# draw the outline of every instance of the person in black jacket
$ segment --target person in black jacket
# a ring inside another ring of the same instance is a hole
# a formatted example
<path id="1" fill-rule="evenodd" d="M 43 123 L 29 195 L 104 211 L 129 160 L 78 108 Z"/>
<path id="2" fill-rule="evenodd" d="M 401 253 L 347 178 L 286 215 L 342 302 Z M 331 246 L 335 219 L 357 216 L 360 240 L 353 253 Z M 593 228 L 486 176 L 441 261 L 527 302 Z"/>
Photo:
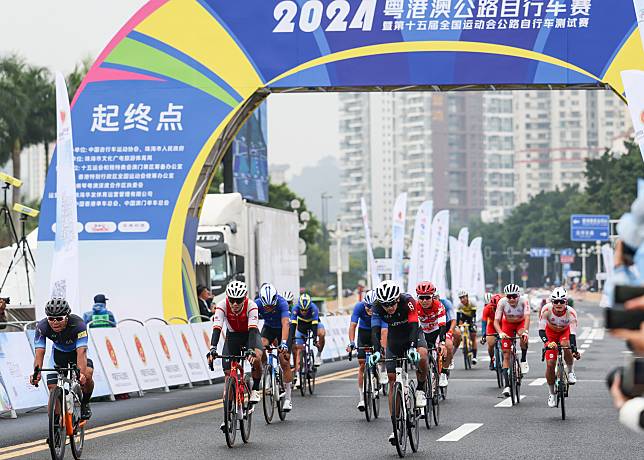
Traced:
<path id="1" fill-rule="evenodd" d="M 211 298 L 210 292 L 206 287 L 202 285 L 197 285 L 197 292 L 199 308 L 199 314 L 205 317 L 210 318 L 212 314 L 211 308 L 209 302 Z"/>

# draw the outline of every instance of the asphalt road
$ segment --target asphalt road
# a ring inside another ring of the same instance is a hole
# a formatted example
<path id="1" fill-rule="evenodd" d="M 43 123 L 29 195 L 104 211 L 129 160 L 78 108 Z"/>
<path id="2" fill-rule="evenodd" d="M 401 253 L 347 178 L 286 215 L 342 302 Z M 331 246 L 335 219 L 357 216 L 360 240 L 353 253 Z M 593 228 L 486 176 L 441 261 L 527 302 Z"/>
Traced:
<path id="1" fill-rule="evenodd" d="M 240 459 L 279 456 L 286 459 L 308 457 L 343 459 L 396 458 L 395 448 L 386 441 L 392 427 L 386 406 L 382 404 L 381 418 L 369 424 L 355 408 L 358 395 L 354 362 L 325 363 L 320 369 L 319 385 L 314 396 L 303 398 L 294 392 L 294 408 L 285 421 L 266 425 L 259 406 L 255 413 L 250 444 L 242 444 L 239 434 L 234 449 L 229 449 L 219 428 L 222 418 L 221 399 L 222 385 L 175 390 L 168 394 L 152 392 L 141 398 L 93 404 L 94 417 L 87 429 L 85 459 L 210 458 L 231 455 Z M 428 430 L 421 425 L 420 452 L 407 456 L 427 458 L 505 458 L 638 459 L 644 458 L 644 437 L 631 432 L 619 424 L 605 384 L 605 373 L 626 357 L 624 344 L 606 335 L 601 327 L 601 310 L 592 304 L 579 304 L 577 310 L 580 316 L 579 345 L 584 352 L 576 367 L 578 382 L 567 400 L 567 419 L 562 422 L 559 410 L 546 407 L 547 388 L 543 381 L 544 364 L 540 360 L 540 348 L 534 323 L 531 332 L 530 373 L 524 380 L 522 391 L 525 397 L 517 407 L 503 407 L 507 399 L 500 396 L 493 373 L 487 370 L 488 361 L 481 362 L 471 371 L 463 371 L 462 356 L 459 351 L 449 387 L 448 398 L 441 406 L 441 425 Z M 46 418 L 44 410 L 12 420 L 0 420 L 0 460 L 7 458 L 45 459 L 49 455 L 42 440 L 46 434 Z M 477 428 L 455 441 L 457 430 L 465 424 L 482 424 Z"/>

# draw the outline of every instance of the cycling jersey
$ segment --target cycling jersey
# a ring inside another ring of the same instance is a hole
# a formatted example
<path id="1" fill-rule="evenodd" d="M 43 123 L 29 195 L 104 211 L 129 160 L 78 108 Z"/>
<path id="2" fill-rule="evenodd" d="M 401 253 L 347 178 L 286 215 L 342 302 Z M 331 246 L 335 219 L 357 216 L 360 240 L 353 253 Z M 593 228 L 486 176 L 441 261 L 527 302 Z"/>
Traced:
<path id="1" fill-rule="evenodd" d="M 443 305 L 445 307 L 446 313 L 446 321 L 448 324 L 452 321 L 456 319 L 456 313 L 454 307 L 452 303 L 449 299 L 445 298 L 441 298 L 440 301 Z"/>
<path id="2" fill-rule="evenodd" d="M 369 315 L 366 311 L 366 304 L 360 300 L 354 307 L 351 318 L 351 322 L 358 324 L 359 329 L 367 330 L 371 330 L 372 319 L 372 315 Z M 385 325 L 380 327 L 386 327 L 386 323 Z"/>
<path id="3" fill-rule="evenodd" d="M 572 308 L 568 306 L 562 315 L 558 315 L 554 312 L 552 303 L 547 303 L 542 309 L 540 315 L 539 330 L 545 330 L 550 329 L 556 331 L 562 331 L 569 329 L 571 334 L 576 334 L 577 326 L 577 318 L 576 311 Z"/>
<path id="4" fill-rule="evenodd" d="M 389 348 L 393 344 L 409 343 L 409 347 L 414 347 L 418 339 L 418 314 L 416 300 L 408 294 L 402 294 L 399 299 L 396 310 L 392 314 L 388 314 L 380 304 L 376 302 L 373 309 L 372 323 L 372 343 L 380 343 L 380 331 L 384 324 L 386 324 L 389 332 L 387 338 Z"/>
<path id="5" fill-rule="evenodd" d="M 439 330 L 440 327 L 445 327 L 446 323 L 446 312 L 445 308 L 441 302 L 437 300 L 432 300 L 432 303 L 428 309 L 423 308 L 419 302 L 418 305 L 418 319 L 423 332 L 427 334 Z"/>
<path id="6" fill-rule="evenodd" d="M 474 317 L 476 314 L 477 309 L 478 305 L 468 296 L 468 301 L 467 305 L 464 305 L 460 300 L 457 306 L 457 312 L 470 317 Z"/>
<path id="7" fill-rule="evenodd" d="M 306 323 L 313 325 L 317 325 L 319 322 L 319 309 L 315 303 L 311 303 L 308 309 L 305 310 L 301 308 L 301 306 L 299 303 L 293 307 L 290 318 L 291 319 L 291 323 L 299 325 Z"/>
<path id="8" fill-rule="evenodd" d="M 35 332 L 34 348 L 39 349 L 46 349 L 46 338 L 50 339 L 53 344 L 53 349 L 66 353 L 74 351 L 79 348 L 88 346 L 87 328 L 85 322 L 78 316 L 70 313 L 66 328 L 60 332 L 55 332 L 49 324 L 47 317 L 38 322 Z"/>
<path id="9" fill-rule="evenodd" d="M 289 313 L 288 302 L 281 296 L 277 294 L 277 305 L 264 305 L 264 303 L 259 296 L 255 300 L 256 306 L 257 304 L 259 318 L 264 320 L 264 326 L 275 329 L 281 329 L 282 325 L 281 320 L 284 318 L 289 318 Z"/>
<path id="10" fill-rule="evenodd" d="M 484 306 L 481 321 L 482 325 L 481 330 L 485 332 L 486 335 L 493 335 L 497 333 L 494 327 L 494 322 L 496 310 L 498 302 L 502 297 L 501 295 L 497 294 L 492 297 L 491 302 Z"/>
<path id="11" fill-rule="evenodd" d="M 511 323 L 517 323 L 522 321 L 530 315 L 530 308 L 528 300 L 524 298 L 518 298 L 516 306 L 512 306 L 507 298 L 508 297 L 503 297 L 498 302 L 495 315 L 495 319 L 499 321 L 503 318 Z"/>
<path id="12" fill-rule="evenodd" d="M 213 328 L 221 331 L 225 323 L 228 331 L 235 332 L 247 332 L 252 328 L 257 329 L 259 320 L 258 313 L 258 308 L 253 300 L 246 298 L 240 312 L 234 314 L 227 298 L 218 302 L 213 319 Z"/>

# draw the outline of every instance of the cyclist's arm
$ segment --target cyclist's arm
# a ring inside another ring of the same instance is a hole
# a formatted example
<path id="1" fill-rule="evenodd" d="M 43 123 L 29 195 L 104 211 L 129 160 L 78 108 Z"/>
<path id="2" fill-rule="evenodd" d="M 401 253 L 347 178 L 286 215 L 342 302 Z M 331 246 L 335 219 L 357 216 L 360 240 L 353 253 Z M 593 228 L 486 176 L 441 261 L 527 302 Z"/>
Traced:
<path id="1" fill-rule="evenodd" d="M 357 326 L 357 323 L 352 321 L 351 322 L 349 328 L 348 334 L 350 343 L 355 343 L 355 334 Z"/>
<path id="2" fill-rule="evenodd" d="M 371 322 L 371 343 L 373 344 L 375 351 L 379 351 L 379 349 L 382 345 L 382 326 L 384 323 L 381 319 L 379 315 L 374 311 Z"/>
<path id="3" fill-rule="evenodd" d="M 35 349 L 34 358 L 34 370 L 36 367 L 41 368 L 43 367 L 44 358 L 46 350 L 45 348 L 37 348 Z"/>
<path id="4" fill-rule="evenodd" d="M 547 322 L 548 316 L 548 311 L 545 306 L 543 307 L 541 311 L 538 330 L 539 336 L 544 344 L 548 343 L 547 335 L 546 334 L 545 330 Z"/>
<path id="5" fill-rule="evenodd" d="M 570 345 L 573 352 L 577 351 L 576 337 L 577 327 L 577 317 L 576 312 L 573 308 L 569 307 L 569 314 L 571 315 L 570 330 Z"/>
<path id="6" fill-rule="evenodd" d="M 446 322 L 446 311 L 443 305 L 439 301 L 439 317 L 437 321 L 439 328 L 439 336 L 441 342 L 445 342 L 446 338 L 447 327 Z"/>
<path id="7" fill-rule="evenodd" d="M 409 338 L 410 348 L 414 348 L 418 339 L 418 329 L 419 327 L 417 306 L 415 301 L 412 297 L 408 301 L 407 305 L 409 309 L 408 317 L 409 331 Z"/>
<path id="8" fill-rule="evenodd" d="M 524 313 L 525 323 L 524 328 L 527 333 L 529 331 L 530 321 L 531 310 L 530 307 L 529 302 L 528 300 L 524 300 Z"/>
<path id="9" fill-rule="evenodd" d="M 494 327 L 498 334 L 502 334 L 501 321 L 503 313 L 503 307 L 500 302 L 497 306 L 496 311 L 494 317 Z"/>
<path id="10" fill-rule="evenodd" d="M 216 349 L 220 338 L 224 322 L 225 317 L 225 313 L 223 309 L 218 305 L 216 308 L 213 320 L 213 330 L 211 338 L 211 347 Z"/>
<path id="11" fill-rule="evenodd" d="M 261 343 L 260 333 L 258 328 L 259 324 L 259 316 L 258 309 L 257 305 L 253 302 L 249 300 L 247 309 L 248 325 L 248 331 L 247 350 L 254 350 L 255 347 L 254 344 Z"/>
<path id="12" fill-rule="evenodd" d="M 299 310 L 296 305 L 291 311 L 290 322 L 289 332 L 287 342 L 289 349 L 291 349 L 294 340 L 296 328 L 297 326 L 297 322 L 298 312 Z"/>
<path id="13" fill-rule="evenodd" d="M 76 356 L 77 363 L 76 363 L 81 373 L 81 374 L 85 375 L 87 372 L 87 348 L 88 347 L 84 346 L 82 347 L 78 347 L 76 350 Z"/>
<path id="14" fill-rule="evenodd" d="M 283 299 L 280 302 L 281 315 L 282 337 L 282 341 L 288 342 L 289 335 L 290 329 L 290 316 L 288 307 L 288 303 Z"/>
<path id="15" fill-rule="evenodd" d="M 310 307 L 313 308 L 312 315 L 312 323 L 311 321 L 313 336 L 317 338 L 317 333 L 319 321 L 319 311 L 318 307 L 314 304 Z"/>
<path id="16" fill-rule="evenodd" d="M 381 336 L 380 344 L 381 349 L 385 350 L 387 346 L 388 334 L 388 328 L 386 324 L 384 324 L 381 328 Z M 378 342 L 374 342 L 375 346 L 377 347 Z"/>

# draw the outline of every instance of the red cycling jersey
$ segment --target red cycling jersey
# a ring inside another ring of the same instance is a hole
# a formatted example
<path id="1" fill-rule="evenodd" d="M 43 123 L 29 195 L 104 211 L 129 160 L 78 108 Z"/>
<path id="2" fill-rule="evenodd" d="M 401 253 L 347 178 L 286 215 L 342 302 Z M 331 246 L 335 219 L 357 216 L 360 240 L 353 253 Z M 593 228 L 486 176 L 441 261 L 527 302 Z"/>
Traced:
<path id="1" fill-rule="evenodd" d="M 419 302 L 417 303 L 418 307 L 418 318 L 422 329 L 424 333 L 430 333 L 435 331 L 446 324 L 446 312 L 445 308 L 441 302 L 437 300 L 433 300 L 432 303 L 428 309 L 423 308 Z"/>
<path id="2" fill-rule="evenodd" d="M 225 322 L 227 325 L 227 329 L 232 332 L 247 332 L 251 328 L 258 328 L 259 319 L 257 306 L 254 301 L 246 298 L 243 306 L 240 312 L 236 313 L 233 312 L 227 298 L 221 300 L 217 305 L 213 320 L 213 328 L 222 329 Z"/>

